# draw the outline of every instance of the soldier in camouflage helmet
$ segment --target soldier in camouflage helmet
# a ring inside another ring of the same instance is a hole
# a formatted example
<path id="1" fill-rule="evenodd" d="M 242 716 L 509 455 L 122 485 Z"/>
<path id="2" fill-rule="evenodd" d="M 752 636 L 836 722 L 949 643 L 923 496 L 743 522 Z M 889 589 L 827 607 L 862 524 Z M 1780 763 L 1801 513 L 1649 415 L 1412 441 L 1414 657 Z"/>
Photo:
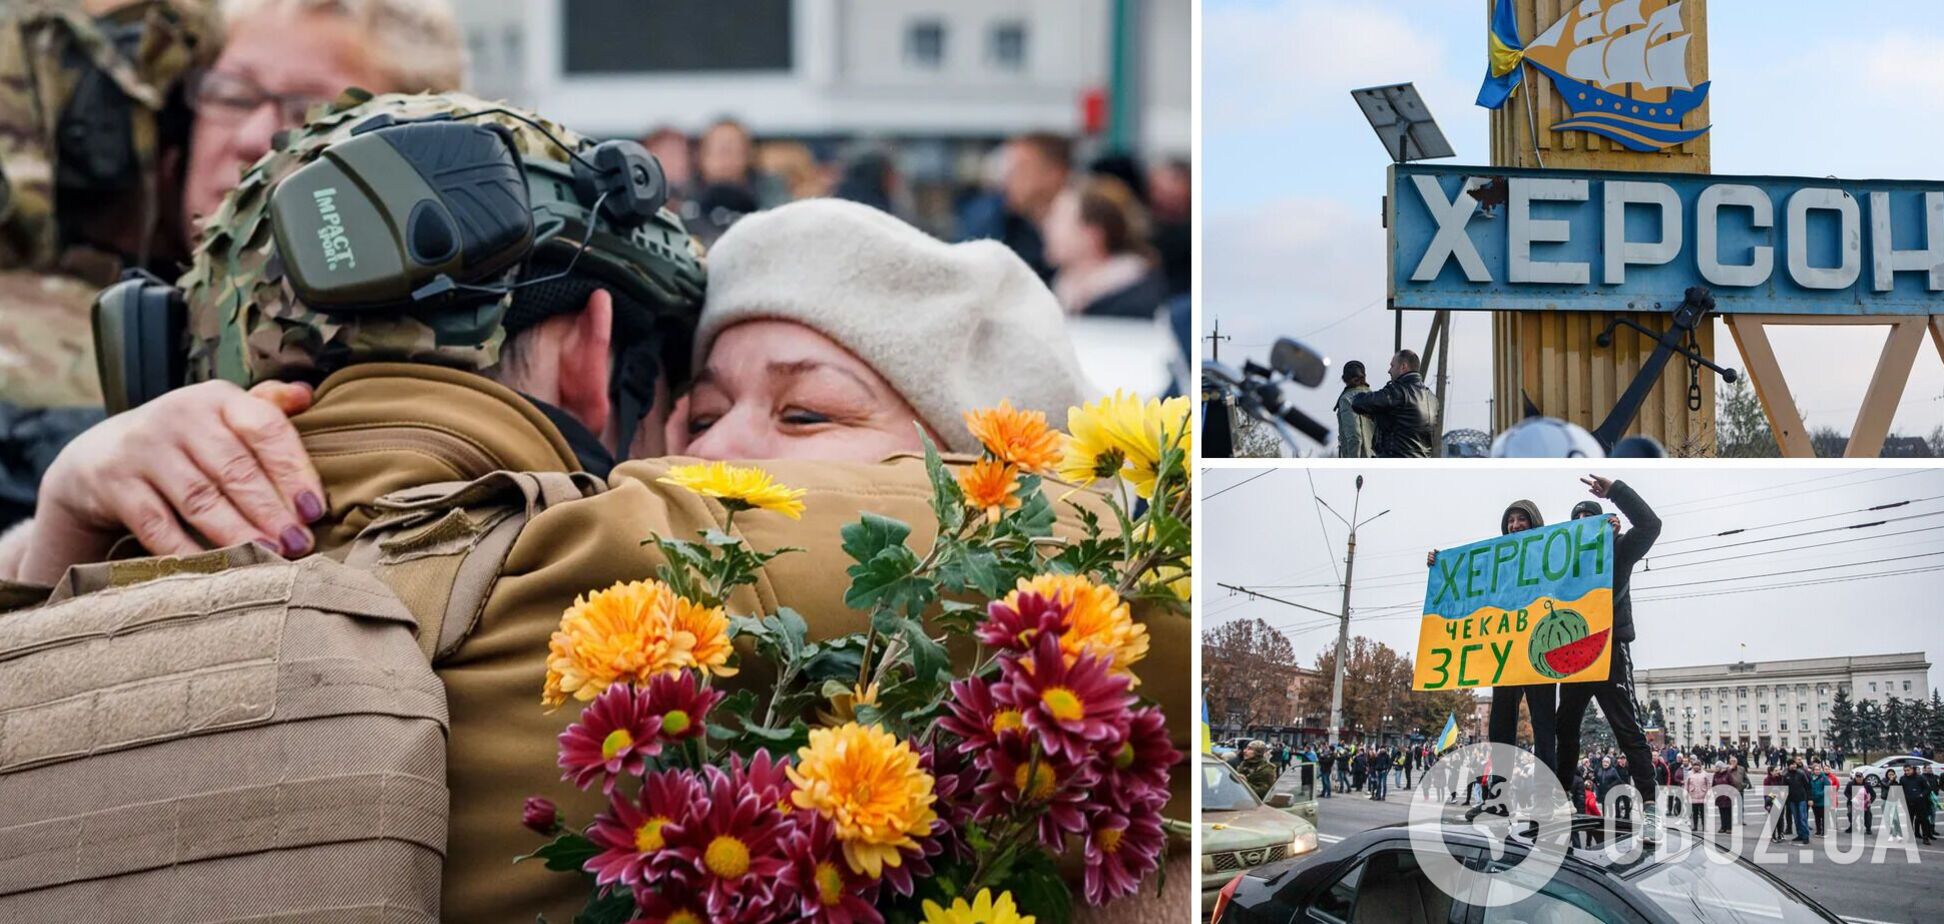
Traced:
<path id="1" fill-rule="evenodd" d="M 497 367 L 508 325 L 520 330 L 536 319 L 527 290 L 501 297 L 497 310 L 505 322 L 461 331 L 443 329 L 437 317 L 419 313 L 327 314 L 302 304 L 283 275 L 269 225 L 270 192 L 284 179 L 370 119 L 387 117 L 403 121 L 486 112 L 472 121 L 506 127 L 524 160 L 569 164 L 568 145 L 580 152 L 592 145 L 570 130 L 535 116 L 509 114 L 498 104 L 460 94 L 373 96 L 352 90 L 249 170 L 211 219 L 191 269 L 179 280 L 190 307 L 190 380 L 221 378 L 246 387 L 267 380 L 316 382 L 349 365 L 379 361 L 420 362 L 479 372 Z M 664 359 L 679 380 L 704 282 L 698 248 L 675 217 L 665 211 L 655 220 L 631 231 L 597 230 L 582 253 L 580 232 L 557 234 L 538 243 L 527 278 L 538 277 L 572 261 L 583 288 L 604 284 L 616 299 L 616 338 L 671 335 Z"/>
<path id="2" fill-rule="evenodd" d="M 216 416 L 231 423 L 248 447 L 192 447 L 202 474 L 283 455 L 256 441 L 275 430 L 261 414 L 268 408 L 236 387 L 303 389 L 280 381 L 317 382 L 314 399 L 288 422 L 315 471 L 270 474 L 314 529 L 317 551 L 336 557 L 370 546 L 351 542 L 379 511 L 380 498 L 451 482 L 489 483 L 496 471 L 572 474 L 583 496 L 554 501 L 521 529 L 459 639 L 433 657 L 451 716 L 446 767 L 451 806 L 440 913 L 450 920 L 568 920 L 587 896 L 581 881 L 506 860 L 534 846 L 516 817 L 521 800 L 536 792 L 558 793 L 567 817 L 589 817 L 606 804 L 600 792 L 560 792 L 553 746 L 572 715 L 546 712 L 536 703 L 551 635 L 564 609 L 588 589 L 653 575 L 666 563 L 651 536 L 683 536 L 725 527 L 723 507 L 663 481 L 674 459 L 637 458 L 616 464 L 616 417 L 628 415 L 608 395 L 617 356 L 654 324 L 666 359 L 658 385 L 674 384 L 702 293 L 701 267 L 678 219 L 665 213 L 632 232 L 597 230 L 576 263 L 581 228 L 555 232 L 508 283 L 545 278 L 572 262 L 568 277 L 490 301 L 488 326 L 465 330 L 405 304 L 330 314 L 299 303 L 265 203 L 327 144 L 382 115 L 406 119 L 500 108 L 473 98 L 449 96 L 348 98 L 251 173 L 213 217 L 184 284 L 194 341 L 193 376 L 212 379 L 170 392 L 85 434 L 64 457 L 143 453 L 145 461 L 184 422 Z M 818 641 L 859 629 L 865 617 L 844 604 L 849 581 L 839 530 L 868 512 L 913 524 L 913 543 L 930 542 L 932 484 L 923 459 L 904 455 L 877 463 L 779 458 L 762 463 L 777 481 L 806 490 L 801 517 L 737 517 L 731 528 L 751 550 L 802 549 L 769 562 L 728 603 L 737 612 L 797 611 Z M 196 549 L 168 508 L 196 510 L 168 492 L 195 478 L 163 472 L 131 490 L 156 494 L 151 508 L 110 513 L 66 508 L 54 486 L 90 478 L 50 478 L 49 500 L 29 544 L 83 531 L 117 538 L 124 523 L 150 550 Z M 558 164 L 566 155 L 546 134 L 578 148 L 584 140 L 549 123 L 493 113 L 474 117 L 507 128 L 523 158 Z M 1175 715 L 1188 714 L 1186 671 L 1142 666 L 1142 684 Z M 1160 651 L 1188 651 L 1188 620 L 1139 617 Z M 59 571 L 8 560 L 9 544 L 0 541 L 0 574 L 50 584 Z M 224 487 L 200 498 L 200 508 L 247 503 Z M 476 528 L 468 516 L 443 515 L 440 535 Z M 1063 510 L 1053 530 L 1070 538 L 1079 534 L 1079 516 Z M 758 687 L 767 679 L 754 663 L 735 682 Z M 1098 499 L 1082 490 L 1071 499 L 1099 517 Z M 441 585 L 417 588 L 417 598 L 445 599 Z M 653 424 L 668 408 L 664 392 L 648 416 Z M 100 560 L 104 544 L 65 562 Z M 0 596 L 31 590 L 0 581 Z"/>

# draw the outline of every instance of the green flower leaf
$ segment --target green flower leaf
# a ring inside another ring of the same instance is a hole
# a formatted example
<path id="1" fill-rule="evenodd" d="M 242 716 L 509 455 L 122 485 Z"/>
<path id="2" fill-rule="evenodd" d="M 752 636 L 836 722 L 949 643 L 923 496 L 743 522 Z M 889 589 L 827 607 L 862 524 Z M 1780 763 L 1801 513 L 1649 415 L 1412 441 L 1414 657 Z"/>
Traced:
<path id="1" fill-rule="evenodd" d="M 943 462 L 934 443 L 921 427 L 920 436 L 923 443 L 926 467 L 933 491 L 931 505 L 939 523 L 941 534 L 954 534 L 963 526 L 966 514 L 964 494 L 955 477 Z"/>
<path id="2" fill-rule="evenodd" d="M 844 598 L 845 605 L 855 610 L 868 611 L 880 609 L 911 616 L 920 614 L 937 596 L 936 581 L 915 574 L 921 562 L 910 549 L 901 544 L 881 548 L 872 558 L 846 569 L 853 581 Z"/>
<path id="3" fill-rule="evenodd" d="M 904 623 L 902 635 L 909 651 L 914 674 L 914 682 L 924 684 L 927 691 L 937 686 L 940 674 L 949 675 L 949 658 L 944 647 L 927 633 L 921 621 L 909 620 Z"/>
<path id="4" fill-rule="evenodd" d="M 886 549 L 903 548 L 910 531 L 909 526 L 897 520 L 866 512 L 859 521 L 845 526 L 840 531 L 843 549 L 858 563 L 868 563 Z"/>
<path id="5" fill-rule="evenodd" d="M 1058 872 L 1051 857 L 1042 850 L 1036 848 L 1020 852 L 1005 879 L 1000 881 L 1000 887 L 1011 892 L 1022 914 L 1030 914 L 1043 924 L 1069 924 L 1074 900 L 1069 888 Z"/>
<path id="6" fill-rule="evenodd" d="M 552 841 L 529 854 L 514 858 L 516 863 L 532 859 L 542 860 L 547 870 L 559 872 L 580 872 L 585 862 L 600 853 L 601 849 L 579 832 L 567 832 L 558 836 Z"/>
<path id="7" fill-rule="evenodd" d="M 634 918 L 635 906 L 632 893 L 624 887 L 618 887 L 590 895 L 587 903 L 574 919 L 574 924 L 622 924 Z"/>

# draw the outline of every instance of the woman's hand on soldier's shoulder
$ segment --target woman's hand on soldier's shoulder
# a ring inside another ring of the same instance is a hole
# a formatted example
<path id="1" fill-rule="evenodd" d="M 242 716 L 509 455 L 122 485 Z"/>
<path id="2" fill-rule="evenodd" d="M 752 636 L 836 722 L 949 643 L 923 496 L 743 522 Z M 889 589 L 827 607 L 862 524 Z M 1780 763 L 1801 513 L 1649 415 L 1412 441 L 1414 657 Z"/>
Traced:
<path id="1" fill-rule="evenodd" d="M 64 448 L 45 474 L 36 511 L 35 534 L 21 565 L 20 579 L 51 584 L 69 564 L 99 560 L 119 536 L 132 533 L 151 554 L 172 555 L 255 541 L 293 557 L 308 553 L 315 543 L 306 525 L 325 513 L 322 484 L 288 416 L 308 409 L 312 398 L 309 385 L 265 382 L 247 392 L 228 382 L 210 381 L 178 389 L 89 429 Z"/>

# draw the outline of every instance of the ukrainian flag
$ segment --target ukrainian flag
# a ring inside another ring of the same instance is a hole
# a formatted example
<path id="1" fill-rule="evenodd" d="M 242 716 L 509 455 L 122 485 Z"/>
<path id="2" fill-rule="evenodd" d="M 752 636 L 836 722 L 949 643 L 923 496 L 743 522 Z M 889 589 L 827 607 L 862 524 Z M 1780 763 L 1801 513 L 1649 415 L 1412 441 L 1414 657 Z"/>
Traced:
<path id="1" fill-rule="evenodd" d="M 1202 704 L 1202 712 L 1200 728 L 1200 749 L 1202 753 L 1212 753 L 1212 738 L 1208 718 L 1208 708 L 1206 700 Z"/>
<path id="2" fill-rule="evenodd" d="M 1510 0 L 1497 0 L 1488 32 L 1489 60 L 1488 69 L 1476 101 L 1477 105 L 1490 109 L 1501 108 L 1522 82 L 1523 70 L 1524 46 L 1518 35 L 1516 18 Z"/>
<path id="3" fill-rule="evenodd" d="M 1438 753 L 1442 753 L 1458 745 L 1458 728 L 1455 721 L 1455 714 L 1448 714 L 1447 724 L 1438 736 L 1434 750 Z"/>

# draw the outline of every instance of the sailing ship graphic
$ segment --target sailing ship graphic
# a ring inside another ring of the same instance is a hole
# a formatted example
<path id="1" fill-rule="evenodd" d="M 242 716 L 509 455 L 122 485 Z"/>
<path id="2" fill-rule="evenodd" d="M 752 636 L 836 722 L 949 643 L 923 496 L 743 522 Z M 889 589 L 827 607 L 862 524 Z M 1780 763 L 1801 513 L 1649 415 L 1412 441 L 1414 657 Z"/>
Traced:
<path id="1" fill-rule="evenodd" d="M 1709 82 L 1693 83 L 1687 68 L 1690 34 L 1683 20 L 1684 4 L 1678 0 L 1582 0 L 1524 49 L 1524 59 L 1552 79 L 1572 118 L 1553 123 L 1554 130 L 1581 130 L 1610 138 L 1635 151 L 1653 151 L 1690 140 L 1709 130 L 1707 125 L 1693 130 L 1681 127 L 1686 116 L 1706 99 Z"/>

